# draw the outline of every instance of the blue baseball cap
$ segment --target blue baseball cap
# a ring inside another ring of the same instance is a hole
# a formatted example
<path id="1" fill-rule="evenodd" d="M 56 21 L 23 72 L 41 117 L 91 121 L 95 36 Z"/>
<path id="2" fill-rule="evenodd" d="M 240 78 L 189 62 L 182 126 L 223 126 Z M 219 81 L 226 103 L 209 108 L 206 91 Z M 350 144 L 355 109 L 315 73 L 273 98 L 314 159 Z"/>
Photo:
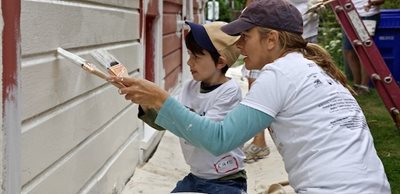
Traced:
<path id="1" fill-rule="evenodd" d="M 225 58 L 227 66 L 231 66 L 235 62 L 240 54 L 240 50 L 234 45 L 240 37 L 238 36 L 232 36 L 225 33 L 220 28 L 228 23 L 219 21 L 209 23 L 202 25 L 186 21 L 186 24 L 190 25 L 190 30 L 193 35 L 194 39 L 199 46 L 204 49 L 211 53 L 217 53 Z"/>
<path id="2" fill-rule="evenodd" d="M 217 49 L 216 49 L 211 40 L 206 30 L 203 25 L 198 24 L 186 21 L 185 23 L 189 25 L 190 27 L 190 31 L 191 31 L 196 42 L 200 47 L 208 51 L 209 52 L 218 53 Z"/>

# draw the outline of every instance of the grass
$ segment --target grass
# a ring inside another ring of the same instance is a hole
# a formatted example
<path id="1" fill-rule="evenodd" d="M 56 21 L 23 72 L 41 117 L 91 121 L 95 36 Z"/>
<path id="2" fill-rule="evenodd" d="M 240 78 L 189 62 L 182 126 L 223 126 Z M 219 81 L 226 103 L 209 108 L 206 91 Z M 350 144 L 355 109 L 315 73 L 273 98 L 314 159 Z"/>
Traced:
<path id="1" fill-rule="evenodd" d="M 358 96 L 357 99 L 364 112 L 374 140 L 375 147 L 381 160 L 382 160 L 388 178 L 392 189 L 392 194 L 400 194 L 400 131 L 395 125 L 389 113 L 385 107 L 382 101 L 377 92 L 374 89 L 371 94 L 368 95 Z"/>

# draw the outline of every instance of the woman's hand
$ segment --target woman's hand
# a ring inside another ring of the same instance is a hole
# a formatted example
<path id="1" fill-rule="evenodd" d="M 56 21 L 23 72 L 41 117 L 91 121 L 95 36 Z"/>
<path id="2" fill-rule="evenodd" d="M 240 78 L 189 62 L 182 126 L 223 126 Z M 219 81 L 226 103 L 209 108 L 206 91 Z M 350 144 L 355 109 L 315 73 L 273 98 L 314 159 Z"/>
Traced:
<path id="1" fill-rule="evenodd" d="M 121 95 L 125 95 L 125 99 L 141 105 L 148 108 L 153 108 L 159 110 L 169 95 L 166 91 L 162 89 L 152 82 L 144 79 L 138 79 L 126 77 L 109 77 L 108 80 L 110 82 L 116 82 L 121 83 L 126 87 L 122 87 L 118 90 Z"/>

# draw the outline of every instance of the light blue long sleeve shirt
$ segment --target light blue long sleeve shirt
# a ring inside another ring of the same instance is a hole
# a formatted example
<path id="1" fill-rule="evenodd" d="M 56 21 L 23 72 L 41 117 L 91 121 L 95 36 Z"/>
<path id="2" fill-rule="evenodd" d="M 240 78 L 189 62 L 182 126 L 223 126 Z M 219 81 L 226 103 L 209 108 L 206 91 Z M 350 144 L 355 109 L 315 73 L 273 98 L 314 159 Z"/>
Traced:
<path id="1" fill-rule="evenodd" d="M 215 155 L 219 155 L 227 152 L 242 145 L 256 135 L 256 134 L 265 129 L 270 125 L 273 119 L 270 115 L 250 107 L 240 104 L 235 108 L 225 117 L 223 121 L 215 121 L 200 116 L 190 111 L 170 96 L 165 102 L 163 106 L 160 110 L 156 119 L 155 123 L 164 128 L 169 130 L 176 135 L 185 139 L 191 143 L 191 144 L 204 149 Z"/>

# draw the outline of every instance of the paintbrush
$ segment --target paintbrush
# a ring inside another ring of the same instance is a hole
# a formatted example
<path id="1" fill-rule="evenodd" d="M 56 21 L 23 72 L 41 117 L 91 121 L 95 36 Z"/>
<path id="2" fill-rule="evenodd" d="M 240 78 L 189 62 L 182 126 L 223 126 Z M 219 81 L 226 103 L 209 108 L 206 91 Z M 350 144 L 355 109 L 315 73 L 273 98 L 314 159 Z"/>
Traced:
<path id="1" fill-rule="evenodd" d="M 73 63 L 78 65 L 83 69 L 88 72 L 93 74 L 107 81 L 108 75 L 99 70 L 94 64 L 90 63 L 86 60 L 77 55 L 74 54 L 59 47 L 58 49 L 57 47 L 57 52 L 64 57 Z M 118 82 L 112 82 L 112 84 L 119 88 L 125 87 L 122 83 Z"/>
<path id="2" fill-rule="evenodd" d="M 101 65 L 107 69 L 109 74 L 114 76 L 123 77 L 128 77 L 128 71 L 126 67 L 122 64 L 111 54 L 105 50 L 103 49 L 98 49 L 96 50 L 95 50 L 90 53 L 92 57 L 94 57 Z"/>
<path id="3" fill-rule="evenodd" d="M 336 0 L 321 0 L 321 1 L 311 6 L 303 15 L 305 15 L 312 12 L 318 12 L 318 10 L 323 9 L 324 9 L 324 6 L 335 1 Z"/>

